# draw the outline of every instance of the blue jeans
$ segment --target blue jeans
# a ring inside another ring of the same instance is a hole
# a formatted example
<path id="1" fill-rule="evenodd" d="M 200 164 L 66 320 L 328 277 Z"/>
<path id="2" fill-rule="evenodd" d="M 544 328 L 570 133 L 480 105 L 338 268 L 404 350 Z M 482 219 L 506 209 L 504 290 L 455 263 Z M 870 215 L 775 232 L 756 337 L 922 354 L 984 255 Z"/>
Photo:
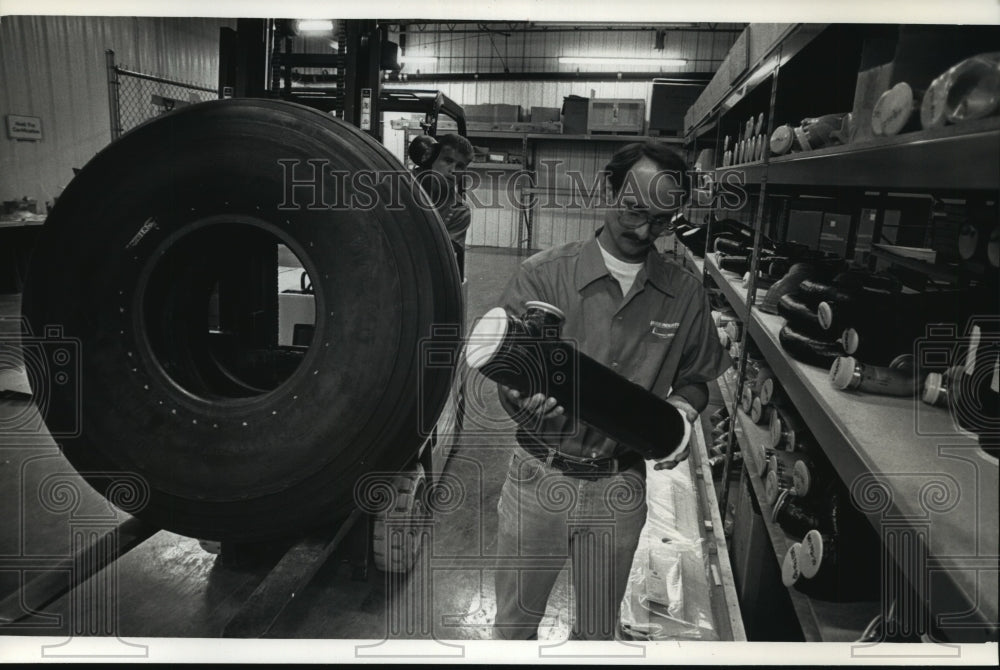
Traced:
<path id="1" fill-rule="evenodd" d="M 642 460 L 631 470 L 592 480 L 568 476 L 516 446 L 498 504 L 498 562 L 495 579 L 497 610 L 494 632 L 497 639 L 534 639 L 551 590 L 567 559 L 571 567 L 570 576 L 577 599 L 572 638 L 585 640 L 613 639 L 618 622 L 619 610 L 646 513 L 644 466 Z"/>

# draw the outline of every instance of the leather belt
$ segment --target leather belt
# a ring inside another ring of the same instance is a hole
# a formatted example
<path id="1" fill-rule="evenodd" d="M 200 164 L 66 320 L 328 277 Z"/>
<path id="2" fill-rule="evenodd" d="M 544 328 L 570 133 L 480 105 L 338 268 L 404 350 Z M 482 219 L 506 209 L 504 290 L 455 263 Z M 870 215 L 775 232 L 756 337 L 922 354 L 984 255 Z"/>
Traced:
<path id="1" fill-rule="evenodd" d="M 519 441 L 520 445 L 526 452 L 558 470 L 567 476 L 593 480 L 614 475 L 629 469 L 643 459 L 640 454 L 633 452 L 627 452 L 619 457 L 608 457 L 596 459 L 585 459 L 566 455 L 549 448 Z"/>

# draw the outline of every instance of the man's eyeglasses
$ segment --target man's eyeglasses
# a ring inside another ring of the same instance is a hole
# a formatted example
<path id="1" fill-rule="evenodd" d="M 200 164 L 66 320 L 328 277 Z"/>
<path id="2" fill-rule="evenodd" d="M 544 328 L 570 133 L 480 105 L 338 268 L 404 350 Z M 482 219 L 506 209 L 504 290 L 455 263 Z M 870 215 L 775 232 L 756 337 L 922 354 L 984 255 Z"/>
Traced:
<path id="1" fill-rule="evenodd" d="M 630 229 L 636 229 L 647 224 L 650 226 L 651 231 L 655 231 L 660 234 L 673 231 L 676 226 L 673 220 L 675 213 L 664 214 L 652 216 L 646 211 L 633 209 L 624 209 L 619 212 L 619 223 L 624 227 Z"/>

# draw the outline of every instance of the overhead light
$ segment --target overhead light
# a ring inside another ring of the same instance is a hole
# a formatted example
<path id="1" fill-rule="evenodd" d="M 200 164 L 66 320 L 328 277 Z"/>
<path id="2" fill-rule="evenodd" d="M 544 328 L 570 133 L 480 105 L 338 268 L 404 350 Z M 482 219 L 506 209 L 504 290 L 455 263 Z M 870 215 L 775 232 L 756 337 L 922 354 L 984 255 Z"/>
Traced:
<path id="1" fill-rule="evenodd" d="M 408 63 L 415 64 L 432 64 L 437 62 L 437 57 L 429 56 L 400 56 L 398 59 L 399 62 L 404 64 Z"/>
<path id="2" fill-rule="evenodd" d="M 559 63 L 566 64 L 595 65 L 595 66 L 608 65 L 623 66 L 621 65 L 638 66 L 648 66 L 652 67 L 665 66 L 682 66 L 687 65 L 688 61 L 684 59 L 637 58 L 611 58 L 589 57 L 559 57 Z"/>
<path id="3" fill-rule="evenodd" d="M 298 20 L 296 25 L 299 32 L 332 32 L 335 23 L 331 20 Z"/>

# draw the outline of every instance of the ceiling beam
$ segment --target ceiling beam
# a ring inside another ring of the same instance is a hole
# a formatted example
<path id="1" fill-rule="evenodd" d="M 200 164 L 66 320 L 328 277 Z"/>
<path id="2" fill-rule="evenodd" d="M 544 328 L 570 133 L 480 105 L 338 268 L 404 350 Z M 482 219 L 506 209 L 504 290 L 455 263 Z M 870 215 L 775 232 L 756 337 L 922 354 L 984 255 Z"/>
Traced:
<path id="1" fill-rule="evenodd" d="M 463 82 L 486 81 L 651 81 L 655 79 L 663 82 L 702 86 L 707 85 L 715 72 L 697 72 L 665 73 L 656 71 L 652 72 L 525 72 L 439 73 L 392 74 L 384 81 L 391 82 Z"/>

